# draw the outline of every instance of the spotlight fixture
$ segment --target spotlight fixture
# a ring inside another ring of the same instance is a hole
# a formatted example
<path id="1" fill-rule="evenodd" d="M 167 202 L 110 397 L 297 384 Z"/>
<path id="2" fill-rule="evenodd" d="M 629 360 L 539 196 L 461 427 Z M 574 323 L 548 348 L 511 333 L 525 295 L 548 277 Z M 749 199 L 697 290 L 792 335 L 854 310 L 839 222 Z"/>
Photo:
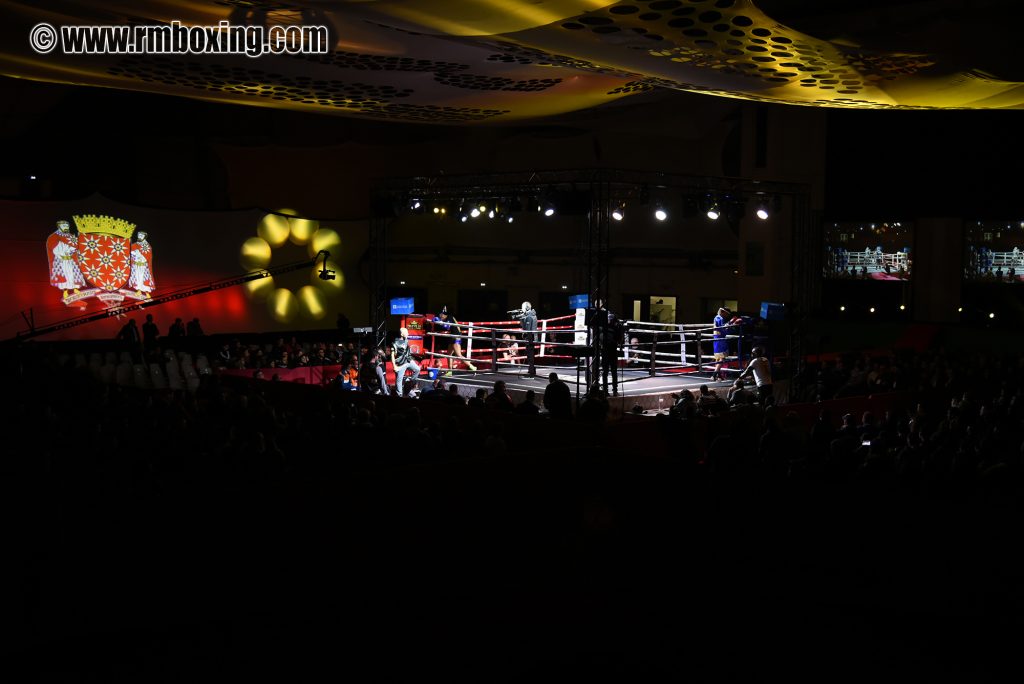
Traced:
<path id="1" fill-rule="evenodd" d="M 480 216 L 481 212 L 479 208 L 477 207 L 473 207 L 470 213 L 470 217 L 476 218 Z"/>
<path id="2" fill-rule="evenodd" d="M 870 307 L 869 311 L 871 312 L 869 313 L 875 313 L 875 307 Z"/>
<path id="3" fill-rule="evenodd" d="M 549 217 L 553 216 L 555 212 L 555 208 L 553 204 L 549 202 L 546 202 L 543 211 L 544 216 Z"/>
<path id="4" fill-rule="evenodd" d="M 963 309 L 962 307 L 958 307 L 957 311 L 959 312 L 957 313 L 962 313 Z"/>
<path id="5" fill-rule="evenodd" d="M 495 213 L 494 209 L 491 209 L 488 213 L 488 217 L 489 219 L 493 219 L 495 217 Z"/>
<path id="6" fill-rule="evenodd" d="M 841 305 L 839 308 L 840 311 L 843 312 L 845 311 L 845 305 Z"/>
<path id="7" fill-rule="evenodd" d="M 620 203 L 620 204 L 613 208 L 611 214 L 611 218 L 617 221 L 623 220 L 624 216 L 624 210 L 625 206 L 624 203 Z"/>
<path id="8" fill-rule="evenodd" d="M 460 218 L 460 221 L 464 223 L 467 222 L 468 218 L 467 216 L 463 214 Z"/>
<path id="9" fill-rule="evenodd" d="M 568 286 L 566 285 L 561 285 L 561 289 L 563 290 L 567 290 L 568 288 Z"/>
<path id="10" fill-rule="evenodd" d="M 486 283 L 485 282 L 481 282 L 480 285 L 482 287 L 486 287 Z"/>
<path id="11" fill-rule="evenodd" d="M 414 211 L 419 210 L 421 209 L 422 205 L 421 200 L 419 199 L 412 199 L 411 202 L 411 207 Z"/>
<path id="12" fill-rule="evenodd" d="M 756 215 L 758 219 L 763 220 L 767 220 L 769 216 L 768 204 L 766 200 L 762 199 L 759 203 L 756 211 Z"/>
<path id="13" fill-rule="evenodd" d="M 514 218 L 512 215 L 508 215 L 507 218 L 507 223 L 511 224 L 512 223 L 514 222 Z"/>
<path id="14" fill-rule="evenodd" d="M 665 221 L 668 217 L 667 211 L 663 207 L 661 204 L 657 204 L 654 211 L 654 217 L 659 221 Z"/>
<path id="15" fill-rule="evenodd" d="M 400 285 L 406 285 L 406 281 L 402 280 L 400 281 Z"/>
<path id="16" fill-rule="evenodd" d="M 437 206 L 434 206 L 433 208 L 433 212 L 435 215 L 441 213 L 441 208 Z"/>
<path id="17" fill-rule="evenodd" d="M 720 210 L 717 203 L 712 203 L 708 209 L 706 213 L 707 217 L 712 220 L 718 220 L 721 214 Z"/>
<path id="18" fill-rule="evenodd" d="M 899 308 L 901 312 L 902 311 L 905 311 L 906 306 L 901 304 Z"/>
<path id="19" fill-rule="evenodd" d="M 990 312 L 989 314 L 989 318 L 992 319 L 996 318 L 995 317 L 995 313 L 994 312 Z"/>

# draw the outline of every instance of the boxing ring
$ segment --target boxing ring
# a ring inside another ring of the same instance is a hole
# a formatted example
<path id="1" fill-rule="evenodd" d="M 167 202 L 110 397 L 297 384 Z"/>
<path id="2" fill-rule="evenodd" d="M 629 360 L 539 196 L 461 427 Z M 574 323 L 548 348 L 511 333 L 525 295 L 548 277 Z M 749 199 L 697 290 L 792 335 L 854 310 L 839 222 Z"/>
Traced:
<path id="1" fill-rule="evenodd" d="M 594 329 L 585 325 L 583 311 L 575 314 L 539 320 L 534 336 L 536 376 L 528 375 L 525 332 L 518 320 L 472 321 L 458 322 L 459 328 L 424 330 L 421 376 L 415 380 L 423 387 L 442 374 L 448 382 L 458 384 L 459 393 L 470 398 L 479 387 L 490 391 L 497 380 L 505 381 L 507 389 L 518 402 L 529 389 L 542 396 L 551 372 L 576 389 L 577 398 L 586 393 L 587 379 L 603 384 L 610 393 L 649 409 L 668 408 L 674 401 L 671 395 L 684 389 L 696 391 L 700 385 L 723 387 L 732 384 L 730 380 L 712 381 L 709 377 L 718 362 L 714 357 L 714 342 L 725 343 L 730 349 L 722 360 L 721 373 L 737 375 L 744 369 L 749 352 L 758 339 L 744 330 L 750 323 L 730 324 L 716 328 L 708 324 L 667 324 L 624 320 L 615 332 L 615 377 L 591 377 L 588 371 L 595 352 L 592 343 Z M 464 357 L 450 353 L 450 340 L 460 339 Z M 469 370 L 469 362 L 477 369 Z"/>
<path id="2" fill-rule="evenodd" d="M 907 252 L 882 252 L 874 250 L 866 251 L 849 251 L 842 248 L 838 248 L 828 254 L 827 263 L 833 272 L 845 271 L 850 268 L 865 269 L 867 273 L 910 271 L 911 263 Z"/>

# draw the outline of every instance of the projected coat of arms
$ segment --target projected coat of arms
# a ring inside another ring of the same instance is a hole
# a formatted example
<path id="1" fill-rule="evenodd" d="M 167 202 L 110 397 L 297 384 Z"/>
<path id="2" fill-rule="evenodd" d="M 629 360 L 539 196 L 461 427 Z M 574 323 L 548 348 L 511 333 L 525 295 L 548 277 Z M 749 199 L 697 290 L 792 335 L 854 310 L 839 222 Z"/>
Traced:
<path id="1" fill-rule="evenodd" d="M 76 230 L 66 221 L 57 221 L 57 230 L 47 239 L 47 250 L 50 267 L 50 284 L 63 291 L 62 300 L 66 305 L 86 308 L 91 297 L 108 306 L 118 305 L 126 299 L 141 300 L 148 299 L 155 288 L 152 263 L 153 251 L 143 230 L 136 232 L 136 225 L 123 219 L 99 215 L 77 215 L 72 217 Z"/>

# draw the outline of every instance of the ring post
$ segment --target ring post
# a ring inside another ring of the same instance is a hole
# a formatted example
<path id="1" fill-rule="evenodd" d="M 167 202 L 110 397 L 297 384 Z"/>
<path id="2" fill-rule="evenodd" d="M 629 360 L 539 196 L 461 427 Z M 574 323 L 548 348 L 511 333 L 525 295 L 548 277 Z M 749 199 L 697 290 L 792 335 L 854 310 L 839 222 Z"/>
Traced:
<path id="1" fill-rule="evenodd" d="M 697 372 L 702 372 L 702 335 L 700 330 L 696 330 L 696 350 Z"/>
<path id="2" fill-rule="evenodd" d="M 497 344 L 496 331 L 492 326 L 491 331 L 492 361 L 492 368 L 493 372 L 498 372 L 498 353 Z"/>

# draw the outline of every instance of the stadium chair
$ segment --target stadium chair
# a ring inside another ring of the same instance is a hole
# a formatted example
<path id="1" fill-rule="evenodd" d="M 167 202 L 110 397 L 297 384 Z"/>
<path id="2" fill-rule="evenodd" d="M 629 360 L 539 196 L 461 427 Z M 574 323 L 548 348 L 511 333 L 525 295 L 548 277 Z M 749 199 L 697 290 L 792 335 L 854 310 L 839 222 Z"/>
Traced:
<path id="1" fill-rule="evenodd" d="M 182 372 L 177 360 L 172 357 L 165 363 L 165 369 L 168 386 L 175 389 L 180 389 L 182 386 Z"/>
<path id="2" fill-rule="evenodd" d="M 97 367 L 103 365 L 103 359 L 102 355 L 98 352 L 92 352 L 89 356 L 89 367 Z"/>
<path id="3" fill-rule="evenodd" d="M 152 363 L 149 368 L 150 374 L 150 380 L 151 384 L 154 389 L 165 389 L 167 386 L 167 382 L 160 365 L 156 363 Z"/>
<path id="4" fill-rule="evenodd" d="M 76 353 L 74 356 L 74 364 L 76 368 L 82 368 L 87 366 L 87 361 L 85 355 L 81 353 Z"/>
<path id="5" fill-rule="evenodd" d="M 100 380 L 107 384 L 113 384 L 115 381 L 115 376 L 117 369 L 117 365 L 113 363 L 105 363 L 100 369 Z"/>
<path id="6" fill-rule="evenodd" d="M 131 355 L 126 351 L 121 351 L 118 358 L 121 363 L 126 363 L 131 364 L 132 362 Z"/>
<path id="7" fill-rule="evenodd" d="M 141 388 L 150 388 L 150 377 L 146 366 L 140 363 L 132 365 L 134 386 Z"/>
<path id="8" fill-rule="evenodd" d="M 184 384 L 182 376 L 175 366 L 174 373 L 169 367 L 167 370 L 167 385 L 170 389 L 179 390 L 183 388 Z"/>
<path id="9" fill-rule="evenodd" d="M 205 355 L 201 354 L 196 358 L 196 366 L 197 370 L 200 375 L 211 375 L 211 370 L 208 361 Z"/>
<path id="10" fill-rule="evenodd" d="M 107 351 L 104 356 L 104 361 L 105 365 L 112 365 L 117 363 L 117 357 L 116 353 L 112 351 Z"/>
<path id="11" fill-rule="evenodd" d="M 185 351 L 178 351 L 178 360 L 181 365 L 186 365 L 187 363 L 191 363 L 192 358 L 190 353 Z"/>
<path id="12" fill-rule="evenodd" d="M 115 375 L 117 384 L 122 385 L 130 385 L 134 384 L 133 373 L 133 368 L 131 362 L 123 361 L 116 366 Z"/>

